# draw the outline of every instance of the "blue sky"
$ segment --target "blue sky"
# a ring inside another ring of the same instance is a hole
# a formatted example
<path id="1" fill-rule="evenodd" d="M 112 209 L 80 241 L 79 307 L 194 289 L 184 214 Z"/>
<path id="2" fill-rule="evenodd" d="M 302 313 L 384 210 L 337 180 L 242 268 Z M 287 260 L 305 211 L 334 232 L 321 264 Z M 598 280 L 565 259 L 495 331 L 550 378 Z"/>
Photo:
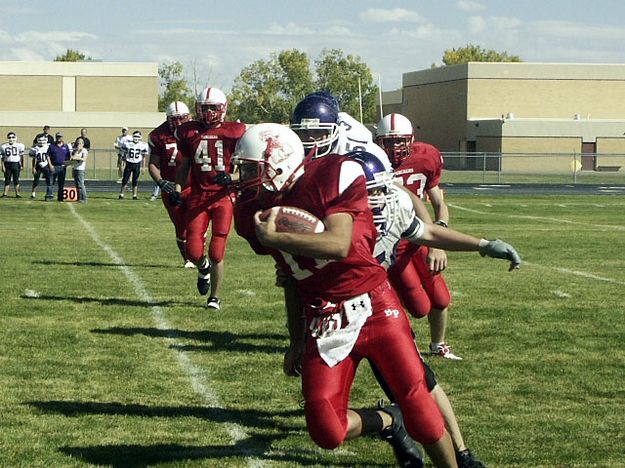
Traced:
<path id="1" fill-rule="evenodd" d="M 48 61 L 69 48 L 77 49 L 100 61 L 182 62 L 190 80 L 194 70 L 200 87 L 209 84 L 229 91 L 233 81 L 243 67 L 259 59 L 267 59 L 272 52 L 294 48 L 307 52 L 314 61 L 323 48 L 340 48 L 346 53 L 359 56 L 381 80 L 383 90 L 401 88 L 402 73 L 428 68 L 432 63 L 441 63 L 442 51 L 471 43 L 517 55 L 527 62 L 625 63 L 625 3 L 617 0 L 598 0 L 594 2 L 575 0 L 450 0 L 414 1 L 324 0 L 307 2 L 274 0 L 213 1 L 185 0 L 76 1 L 3 0 L 0 4 L 0 60 Z"/>

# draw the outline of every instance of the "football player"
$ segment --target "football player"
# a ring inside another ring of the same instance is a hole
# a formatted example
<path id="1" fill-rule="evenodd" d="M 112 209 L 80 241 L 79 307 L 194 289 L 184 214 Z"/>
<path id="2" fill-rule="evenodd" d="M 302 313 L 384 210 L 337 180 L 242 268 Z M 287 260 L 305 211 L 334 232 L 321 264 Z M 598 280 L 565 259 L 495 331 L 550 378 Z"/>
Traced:
<path id="1" fill-rule="evenodd" d="M 132 141 L 132 137 L 128 133 L 128 127 L 122 127 L 120 135 L 115 138 L 114 147 L 117 151 L 117 166 L 118 178 L 117 182 L 121 183 L 125 166 L 123 158 L 123 147 L 126 142 Z"/>
<path id="2" fill-rule="evenodd" d="M 205 307 L 219 311 L 221 304 L 219 295 L 224 273 L 224 257 L 228 235 L 232 222 L 233 205 L 228 188 L 217 183 L 215 179 L 220 176 L 228 176 L 232 169 L 230 160 L 236 144 L 245 131 L 245 124 L 238 122 L 226 122 L 227 100 L 225 94 L 217 88 L 208 87 L 202 90 L 197 97 L 196 102 L 197 121 L 186 122 L 178 127 L 175 132 L 181 154 L 181 161 L 176 174 L 175 189 L 170 195 L 171 202 L 175 205 L 182 204 L 182 188 L 191 176 L 190 194 L 184 203 L 186 207 L 186 255 L 198 268 L 197 288 L 201 295 L 210 293 Z M 205 252 L 206 233 L 211 223 L 211 236 L 207 256 Z"/>
<path id="3" fill-rule="evenodd" d="M 508 244 L 499 240 L 491 241 L 481 240 L 438 225 L 425 223 L 415 215 L 412 201 L 406 192 L 393 183 L 393 177 L 376 157 L 366 152 L 355 152 L 348 155 L 361 164 L 365 173 L 367 189 L 369 194 L 369 204 L 378 233 L 373 256 L 386 270 L 393 264 L 397 245 L 402 239 L 418 245 L 423 244 L 458 251 L 479 251 L 481 255 L 510 260 L 510 271 L 519 268 L 521 263 L 520 257 L 514 248 Z M 475 459 L 470 450 L 466 447 L 452 407 L 446 394 L 436 381 L 434 373 L 427 364 L 423 363 L 426 370 L 426 383 L 443 416 L 454 445 L 458 466 L 462 468 L 479 468 L 484 466 L 479 460 Z M 378 370 L 372 365 L 374 373 L 389 399 L 394 402 L 393 396 Z"/>
<path id="4" fill-rule="evenodd" d="M 180 101 L 176 101 L 169 104 L 166 110 L 167 120 L 150 133 L 148 139 L 150 154 L 148 169 L 150 176 L 165 195 L 160 198 L 175 228 L 176 242 L 180 253 L 184 261 L 184 268 L 195 268 L 195 264 L 186 258 L 186 249 L 185 213 L 182 205 L 173 205 L 167 196 L 175 190 L 176 170 L 181 160 L 181 155 L 178 149 L 178 143 L 174 135 L 175 130 L 181 125 L 191 120 L 190 112 L 186 104 Z M 181 198 L 185 199 L 190 191 L 188 182 L 182 187 Z"/>
<path id="5" fill-rule="evenodd" d="M 443 251 L 422 246 L 417 246 L 404 241 L 399 243 L 397 250 L 397 261 L 389 271 L 389 277 L 405 305 L 412 315 L 418 318 L 427 316 L 430 328 L 430 354 L 453 360 L 463 359 L 453 353 L 445 338 L 448 315 L 448 307 L 451 299 L 448 287 L 441 273 L 447 267 L 447 258 Z M 418 197 L 424 199 L 427 194 L 434 210 L 436 224 L 447 228 L 449 221 L 449 212 L 439 185 L 443 164 L 443 160 L 439 151 L 431 145 L 414 141 L 411 122 L 401 114 L 392 113 L 382 118 L 376 126 L 376 142 L 383 147 L 391 162 L 397 181 Z"/>
<path id="6" fill-rule="evenodd" d="M 119 199 L 124 199 L 124 194 L 129 180 L 132 174 L 132 182 L 133 200 L 137 200 L 138 196 L 138 179 L 140 175 L 144 170 L 145 163 L 144 162 L 150 151 L 149 147 L 146 143 L 142 141 L 142 133 L 138 130 L 133 132 L 132 140 L 123 142 L 122 147 L 122 158 L 125 163 Z"/>
<path id="7" fill-rule="evenodd" d="M 8 194 L 11 180 L 13 180 L 16 198 L 21 198 L 20 189 L 20 182 L 19 178 L 21 170 L 24 164 L 24 144 L 17 142 L 17 138 L 15 132 L 9 132 L 7 135 L 7 143 L 2 144 L 0 148 L 2 163 L 2 171 L 5 175 L 4 182 L 4 188 L 3 197 L 8 197 Z"/>
<path id="8" fill-rule="evenodd" d="M 243 195 L 235 207 L 235 226 L 238 233 L 247 240 L 257 254 L 270 255 L 295 282 L 305 313 L 303 318 L 299 308 L 293 308 L 297 314 L 288 318 L 291 343 L 285 359 L 285 372 L 301 373 L 307 427 L 312 439 L 323 448 L 334 449 L 347 439 L 366 433 L 378 432 L 391 443 L 402 466 L 418 466 L 420 455 L 406 431 L 423 445 L 436 466 L 456 466 L 453 447 L 442 417 L 425 384 L 424 369 L 413 341 L 408 320 L 394 291 L 387 280 L 385 271 L 372 256 L 377 233 L 369 208 L 363 170 L 359 163 L 339 154 L 315 159 L 304 164 L 304 146 L 293 130 L 277 124 L 259 124 L 249 129 L 238 143 L 235 155 Z M 364 358 L 374 363 L 395 395 L 398 405 L 376 409 L 348 410 L 349 393 L 358 364 Z M 264 222 L 260 218 L 260 211 L 278 205 L 292 206 L 309 211 L 324 222 L 327 230 L 316 234 L 277 233 L 274 210 Z M 289 368 L 303 350 L 301 367 Z"/>
<path id="9" fill-rule="evenodd" d="M 42 135 L 37 138 L 37 144 L 31 148 L 28 155 L 33 159 L 32 168 L 33 177 L 31 199 L 36 198 L 36 188 L 38 185 L 42 174 L 43 174 L 46 182 L 46 191 L 45 200 L 47 201 L 53 198 L 52 174 L 50 170 L 50 165 L 51 165 L 48 154 L 48 148 L 49 146 L 47 136 Z"/>
<path id="10" fill-rule="evenodd" d="M 314 158 L 324 156 L 328 154 L 338 154 L 342 155 L 357 150 L 367 151 L 375 155 L 386 164 L 391 171 L 390 163 L 384 151 L 374 143 L 372 134 L 365 126 L 347 113 L 339 111 L 338 104 L 336 98 L 327 92 L 318 91 L 308 95 L 295 106 L 291 121 L 291 127 L 301 139 L 306 151 L 315 150 Z"/>

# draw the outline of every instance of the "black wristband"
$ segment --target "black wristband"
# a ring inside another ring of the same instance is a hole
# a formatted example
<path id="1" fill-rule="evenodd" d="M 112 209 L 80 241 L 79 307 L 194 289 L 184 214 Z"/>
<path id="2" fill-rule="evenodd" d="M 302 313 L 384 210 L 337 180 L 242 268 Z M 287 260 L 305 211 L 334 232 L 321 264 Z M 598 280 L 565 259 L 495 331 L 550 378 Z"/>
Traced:
<path id="1" fill-rule="evenodd" d="M 436 224 L 443 227 L 448 228 L 448 223 L 442 220 L 438 220 L 433 224 Z"/>

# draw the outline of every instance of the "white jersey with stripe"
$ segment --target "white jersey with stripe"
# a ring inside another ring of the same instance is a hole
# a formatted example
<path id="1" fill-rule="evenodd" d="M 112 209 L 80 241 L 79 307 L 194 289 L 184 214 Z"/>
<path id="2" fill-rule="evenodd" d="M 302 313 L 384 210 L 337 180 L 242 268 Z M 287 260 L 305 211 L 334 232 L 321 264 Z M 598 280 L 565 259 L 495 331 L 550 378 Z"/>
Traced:
<path id="1" fill-rule="evenodd" d="M 424 224 L 422 220 L 416 216 L 410 196 L 402 189 L 393 185 L 390 190 L 395 191 L 398 197 L 397 209 L 394 215 L 393 219 L 388 219 L 389 215 L 388 211 L 385 206 L 383 213 L 387 219 L 387 230 L 377 239 L 374 250 L 374 257 L 386 270 L 395 262 L 395 253 L 396 247 L 400 240 L 404 239 L 414 242 L 423 236 L 424 230 Z"/>
<path id="2" fill-rule="evenodd" d="M 148 144 L 142 141 L 135 143 L 131 140 L 123 144 L 122 148 L 125 159 L 128 163 L 140 163 L 144 156 L 150 155 L 150 152 Z"/>
<path id="3" fill-rule="evenodd" d="M 48 165 L 48 158 L 47 151 L 48 153 L 49 144 L 46 143 L 42 146 L 33 146 L 29 152 L 29 156 L 33 158 L 33 164 L 35 164 L 42 169 Z"/>
<path id="4" fill-rule="evenodd" d="M 24 144 L 20 143 L 8 144 L 10 143 L 6 143 L 1 145 L 2 159 L 6 162 L 21 162 L 21 157 L 24 153 Z"/>
<path id="5" fill-rule="evenodd" d="M 391 164 L 385 151 L 374 142 L 372 133 L 367 128 L 367 127 L 345 112 L 339 112 L 337 122 L 339 126 L 339 135 L 332 152 L 343 155 L 353 151 L 366 151 L 377 157 L 384 165 L 389 172 L 392 171 Z"/>

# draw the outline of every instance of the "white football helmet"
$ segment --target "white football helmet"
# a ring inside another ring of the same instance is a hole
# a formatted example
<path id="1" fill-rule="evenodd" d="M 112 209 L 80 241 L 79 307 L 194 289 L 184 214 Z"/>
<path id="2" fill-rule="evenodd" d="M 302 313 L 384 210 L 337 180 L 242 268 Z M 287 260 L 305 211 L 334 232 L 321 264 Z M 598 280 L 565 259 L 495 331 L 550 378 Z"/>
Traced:
<path id="1" fill-rule="evenodd" d="M 233 156 L 233 163 L 239 167 L 241 184 L 240 189 L 247 192 L 249 189 L 262 187 L 271 192 L 278 192 L 285 191 L 304 174 L 304 148 L 296 133 L 286 126 L 273 123 L 262 123 L 249 128 L 238 141 Z M 253 196 L 258 196 L 259 190 Z"/>
<path id="2" fill-rule="evenodd" d="M 16 134 L 12 132 L 9 132 L 7 135 L 8 142 L 11 144 L 15 143 L 17 139 Z"/>
<path id="3" fill-rule="evenodd" d="M 46 136 L 44 135 L 42 135 L 37 138 L 37 146 L 42 147 L 49 142 Z"/>
<path id="4" fill-rule="evenodd" d="M 173 131 L 181 124 L 191 120 L 190 112 L 188 106 L 184 102 L 180 101 L 175 101 L 170 103 L 166 110 L 167 121 L 169 122 L 170 129 Z"/>
<path id="5" fill-rule="evenodd" d="M 140 131 L 136 130 L 138 131 L 133 132 L 132 139 L 133 143 L 137 143 L 142 140 L 142 135 Z"/>
<path id="6" fill-rule="evenodd" d="M 375 132 L 376 143 L 384 149 L 388 156 L 394 168 L 400 165 L 410 154 L 409 146 L 413 141 L 413 128 L 411 122 L 405 116 L 396 113 L 392 113 L 383 117 L 378 123 Z"/>
<path id="7" fill-rule="evenodd" d="M 196 101 L 196 109 L 197 119 L 209 125 L 213 125 L 218 124 L 224 121 L 227 109 L 227 99 L 225 94 L 220 89 L 216 88 L 207 87 L 198 94 Z"/>

